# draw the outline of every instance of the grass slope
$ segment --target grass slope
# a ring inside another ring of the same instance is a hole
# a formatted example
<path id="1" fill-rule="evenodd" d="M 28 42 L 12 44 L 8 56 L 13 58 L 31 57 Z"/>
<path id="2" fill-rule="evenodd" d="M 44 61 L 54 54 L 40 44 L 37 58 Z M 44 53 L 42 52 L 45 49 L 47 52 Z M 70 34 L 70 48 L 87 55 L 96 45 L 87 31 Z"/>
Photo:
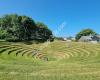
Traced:
<path id="1" fill-rule="evenodd" d="M 77 42 L 73 42 L 69 43 L 60 41 L 56 41 L 52 43 L 51 43 L 41 51 L 40 50 L 40 54 L 44 55 L 48 57 L 49 61 L 45 61 L 41 59 L 38 58 L 39 55 L 34 55 L 34 57 L 32 57 L 32 51 L 36 48 L 38 48 L 45 44 L 38 44 L 26 45 L 22 43 L 14 43 L 0 42 L 0 80 L 100 80 L 100 44 L 81 43 Z"/>

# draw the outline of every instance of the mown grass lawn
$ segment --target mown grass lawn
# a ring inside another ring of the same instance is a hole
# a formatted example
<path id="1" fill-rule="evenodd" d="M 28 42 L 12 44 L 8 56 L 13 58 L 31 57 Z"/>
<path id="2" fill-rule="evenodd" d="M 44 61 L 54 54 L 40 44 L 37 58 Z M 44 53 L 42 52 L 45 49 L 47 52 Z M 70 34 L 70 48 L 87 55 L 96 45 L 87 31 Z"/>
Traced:
<path id="1" fill-rule="evenodd" d="M 40 52 L 48 57 L 48 61 L 45 61 L 41 59 L 35 58 L 37 57 L 27 56 L 27 54 L 32 52 L 30 51 L 35 48 L 39 48 L 39 47 L 44 44 L 37 44 L 28 45 L 21 43 L 12 43 L 0 42 L 0 52 L 1 50 L 0 57 L 0 80 L 100 80 L 100 44 L 81 43 L 77 42 L 73 42 L 69 43 L 61 41 L 56 41 L 52 43 L 51 43 L 41 51 Z M 11 51 L 10 55 L 8 55 L 9 51 Z M 14 54 L 18 53 L 18 55 L 17 56 Z M 17 50 L 16 48 L 22 48 Z M 24 53 L 25 53 L 23 57 L 22 54 Z M 8 46 L 6 47 L 1 47 L 3 46 Z M 26 50 L 28 51 L 25 51 Z"/>

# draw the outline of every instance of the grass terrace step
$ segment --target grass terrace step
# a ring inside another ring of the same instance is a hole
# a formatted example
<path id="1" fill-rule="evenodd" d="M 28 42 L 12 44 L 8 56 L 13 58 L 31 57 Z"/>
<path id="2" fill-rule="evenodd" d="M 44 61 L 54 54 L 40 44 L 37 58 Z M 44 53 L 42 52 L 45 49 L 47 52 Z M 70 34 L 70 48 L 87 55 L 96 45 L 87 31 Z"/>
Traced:
<path id="1" fill-rule="evenodd" d="M 26 53 L 30 51 L 26 49 L 23 49 L 20 53 L 20 51 L 15 55 L 20 56 L 18 55 L 22 56 L 24 56 L 22 55 Z"/>
<path id="2" fill-rule="evenodd" d="M 16 52 L 16 56 L 19 56 L 17 55 L 24 53 L 22 52 L 27 52 L 23 49 L 20 50 Z"/>
<path id="3" fill-rule="evenodd" d="M 22 49 L 24 48 L 16 48 L 11 50 L 8 52 L 8 56 L 9 55 L 15 51 Z"/>
<path id="4" fill-rule="evenodd" d="M 33 50 L 30 51 L 29 49 L 28 51 L 22 54 L 23 57 L 26 53 L 26 56 L 28 54 L 32 54 L 33 52 Z"/>
<path id="5" fill-rule="evenodd" d="M 8 47 L 0 50 L 0 54 L 6 51 L 7 50 L 11 49 L 11 47 Z"/>
<path id="6" fill-rule="evenodd" d="M 0 44 L 0 49 L 3 48 L 10 47 L 6 45 L 1 46 Z"/>
<path id="7" fill-rule="evenodd" d="M 34 50 L 31 51 L 31 52 L 26 55 L 28 56 L 32 55 L 32 57 L 38 54 L 38 51 Z"/>

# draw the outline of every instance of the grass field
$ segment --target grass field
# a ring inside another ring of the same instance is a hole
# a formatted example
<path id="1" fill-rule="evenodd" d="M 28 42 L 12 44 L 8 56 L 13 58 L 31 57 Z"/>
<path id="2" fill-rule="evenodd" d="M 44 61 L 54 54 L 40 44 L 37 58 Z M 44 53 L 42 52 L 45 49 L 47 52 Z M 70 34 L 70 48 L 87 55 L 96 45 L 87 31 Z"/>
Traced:
<path id="1" fill-rule="evenodd" d="M 35 44 L 27 45 L 23 43 L 16 43 L 0 42 L 0 80 L 100 80 L 100 44 L 93 44 L 87 43 L 73 42 L 69 43 L 62 41 L 57 41 L 50 43 L 47 47 L 43 48 L 38 54 L 33 54 L 34 49 L 36 49 L 45 44 Z M 48 57 L 48 61 L 44 60 L 43 61 L 44 57 Z"/>

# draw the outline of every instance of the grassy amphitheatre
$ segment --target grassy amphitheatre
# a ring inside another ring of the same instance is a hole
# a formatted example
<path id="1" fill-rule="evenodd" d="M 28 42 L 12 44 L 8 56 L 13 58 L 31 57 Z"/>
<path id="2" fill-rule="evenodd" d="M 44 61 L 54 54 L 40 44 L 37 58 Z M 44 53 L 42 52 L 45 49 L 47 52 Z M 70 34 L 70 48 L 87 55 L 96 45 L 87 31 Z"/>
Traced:
<path id="1" fill-rule="evenodd" d="M 34 53 L 35 49 L 37 49 L 44 44 L 36 44 L 27 45 L 23 43 L 0 42 L 0 80 L 100 80 L 100 44 L 83 43 L 77 42 L 71 42 L 69 43 L 61 41 L 54 41 L 37 53 Z M 44 60 L 44 56 L 48 58 L 48 61 Z"/>

